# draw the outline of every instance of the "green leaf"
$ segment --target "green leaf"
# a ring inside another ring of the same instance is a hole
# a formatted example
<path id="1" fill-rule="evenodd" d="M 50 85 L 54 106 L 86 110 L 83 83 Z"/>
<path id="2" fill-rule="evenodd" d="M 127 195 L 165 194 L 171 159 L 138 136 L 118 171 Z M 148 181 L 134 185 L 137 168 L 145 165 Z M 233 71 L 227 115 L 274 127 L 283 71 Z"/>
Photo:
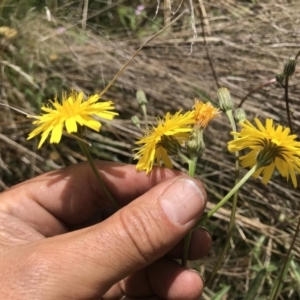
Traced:
<path id="1" fill-rule="evenodd" d="M 227 294 L 231 287 L 229 286 L 225 286 L 212 298 L 210 299 L 213 300 L 222 300 L 223 296 Z"/>
<path id="2" fill-rule="evenodd" d="M 270 300 L 276 300 L 281 291 L 283 284 L 284 281 L 288 272 L 288 270 L 294 257 L 292 254 L 289 258 L 287 263 L 285 264 L 282 277 L 280 281 L 279 280 L 280 275 L 277 278 L 274 285 L 273 286 L 270 296 Z M 282 272 L 281 270 L 280 273 Z"/>
<path id="3" fill-rule="evenodd" d="M 266 269 L 261 269 L 261 271 L 259 271 L 257 275 L 251 283 L 248 291 L 244 298 L 244 300 L 251 300 L 256 299 L 257 295 L 258 296 L 260 289 L 264 282 L 264 281 L 267 271 Z"/>

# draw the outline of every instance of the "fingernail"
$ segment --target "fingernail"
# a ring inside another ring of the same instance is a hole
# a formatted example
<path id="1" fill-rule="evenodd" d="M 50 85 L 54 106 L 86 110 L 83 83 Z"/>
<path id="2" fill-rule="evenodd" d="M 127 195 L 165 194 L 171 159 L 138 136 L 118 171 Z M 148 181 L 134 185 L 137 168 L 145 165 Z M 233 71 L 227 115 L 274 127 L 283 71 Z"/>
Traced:
<path id="1" fill-rule="evenodd" d="M 211 234 L 209 230 L 205 227 L 200 227 L 199 229 L 206 231 L 211 237 Z"/>
<path id="2" fill-rule="evenodd" d="M 203 210 L 205 201 L 205 197 L 200 189 L 192 180 L 188 179 L 179 178 L 173 182 L 160 198 L 160 203 L 165 213 L 173 223 L 184 225 L 191 221 Z"/>
<path id="3" fill-rule="evenodd" d="M 194 269 L 189 269 L 189 271 L 190 271 L 197 274 L 201 279 L 203 283 L 204 284 L 205 284 L 205 280 L 206 280 L 204 276 L 205 275 L 200 274 L 199 272 Z"/>

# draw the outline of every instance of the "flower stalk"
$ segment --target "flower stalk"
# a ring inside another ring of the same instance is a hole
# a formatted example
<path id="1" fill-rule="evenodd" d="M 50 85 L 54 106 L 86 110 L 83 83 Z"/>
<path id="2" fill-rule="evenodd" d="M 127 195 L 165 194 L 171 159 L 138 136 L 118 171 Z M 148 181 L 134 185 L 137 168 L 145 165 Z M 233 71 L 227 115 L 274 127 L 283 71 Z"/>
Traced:
<path id="1" fill-rule="evenodd" d="M 194 117 L 195 121 L 194 127 L 190 137 L 186 144 L 187 150 L 190 158 L 186 160 L 188 164 L 189 176 L 195 178 L 195 172 L 197 164 L 198 158 L 202 156 L 205 146 L 203 135 L 204 130 L 212 119 L 220 115 L 220 110 L 212 106 L 210 102 L 204 103 L 196 99 L 194 107 L 195 115 Z M 184 241 L 182 261 L 181 266 L 186 267 L 187 266 L 188 256 L 190 246 L 190 242 L 193 230 L 190 230 L 188 234 L 185 236 Z"/>
<path id="2" fill-rule="evenodd" d="M 181 265 L 184 267 L 186 267 L 187 266 L 188 256 L 190 246 L 190 242 L 193 230 L 190 230 L 186 236 L 184 237 L 183 246 L 183 253 Z M 188 160 L 189 170 L 189 176 L 194 177 L 198 158 L 195 155 L 194 157 Z"/>
<path id="3" fill-rule="evenodd" d="M 234 193 L 233 197 L 232 206 L 229 224 L 228 228 L 228 232 L 226 238 L 225 244 L 217 261 L 211 273 L 204 284 L 209 285 L 212 280 L 219 269 L 224 260 L 226 254 L 229 248 L 230 244 L 230 240 L 232 236 L 235 224 L 235 218 L 237 206 L 238 196 L 238 190 Z M 235 150 L 235 185 L 237 185 L 239 181 L 239 152 Z M 232 109 L 229 109 L 225 111 L 230 122 L 231 127 L 233 131 L 236 131 L 236 124 L 234 118 Z"/>
<path id="4" fill-rule="evenodd" d="M 199 228 L 200 227 L 211 217 L 219 210 L 219 208 L 223 207 L 232 196 L 243 186 L 248 179 L 252 176 L 259 166 L 260 165 L 256 165 L 252 167 L 238 183 L 238 184 L 234 186 L 228 194 L 217 204 L 202 218 L 199 221 L 196 225 L 195 228 Z"/>
<path id="5" fill-rule="evenodd" d="M 97 169 L 93 160 L 88 149 L 86 144 L 79 140 L 77 140 L 78 143 L 89 164 L 90 165 L 92 170 L 95 175 L 98 182 L 101 188 L 104 192 L 107 197 L 116 209 L 119 209 L 120 207 L 107 188 L 100 175 L 98 169 Z"/>

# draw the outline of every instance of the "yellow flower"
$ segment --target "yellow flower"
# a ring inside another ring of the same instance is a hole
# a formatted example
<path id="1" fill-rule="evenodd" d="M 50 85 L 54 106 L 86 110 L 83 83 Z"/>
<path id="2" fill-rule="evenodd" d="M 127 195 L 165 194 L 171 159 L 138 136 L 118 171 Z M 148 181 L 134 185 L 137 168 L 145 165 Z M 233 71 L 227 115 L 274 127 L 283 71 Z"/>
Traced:
<path id="1" fill-rule="evenodd" d="M 221 115 L 219 109 L 216 108 L 212 106 L 210 102 L 205 103 L 195 99 L 195 103 L 194 107 L 195 113 L 195 121 L 196 119 L 195 126 L 197 126 L 202 128 L 206 128 L 208 124 L 208 122 L 217 116 Z"/>
<path id="2" fill-rule="evenodd" d="M 252 167 L 257 164 L 258 168 L 253 176 L 256 178 L 262 173 L 262 183 L 267 184 L 276 168 L 282 176 L 288 180 L 291 177 L 294 187 L 297 187 L 296 173 L 300 173 L 300 142 L 296 141 L 297 135 L 290 135 L 290 130 L 287 126 L 286 128 L 280 125 L 275 126 L 272 119 L 266 119 L 266 123 L 265 127 L 256 117 L 255 121 L 257 128 L 248 121 L 241 122 L 240 124 L 242 128 L 240 132 L 231 132 L 232 135 L 236 136 L 236 138 L 228 143 L 228 148 L 230 152 L 238 151 L 246 148 L 250 148 L 250 152 L 240 158 L 242 167 Z"/>
<path id="3" fill-rule="evenodd" d="M 98 94 L 90 96 L 85 102 L 83 92 L 77 92 L 73 91 L 67 98 L 66 94 L 62 94 L 62 104 L 55 97 L 54 101 L 50 101 L 53 107 L 53 108 L 43 105 L 41 109 L 45 113 L 40 116 L 27 116 L 36 119 L 33 124 L 39 126 L 30 133 L 27 139 L 30 139 L 42 133 L 42 136 L 38 146 L 40 148 L 51 132 L 50 143 L 59 143 L 63 132 L 64 126 L 66 127 L 66 131 L 70 134 L 78 131 L 78 127 L 77 123 L 81 126 L 85 126 L 99 132 L 102 124 L 91 116 L 97 116 L 105 119 L 112 120 L 118 113 L 111 111 L 114 110 L 114 106 L 111 101 L 105 102 L 97 102 L 100 97 Z"/>
<path id="4" fill-rule="evenodd" d="M 168 157 L 167 150 L 159 143 L 164 135 L 166 136 L 170 136 L 178 140 L 179 144 L 187 140 L 188 140 L 192 126 L 195 122 L 194 117 L 194 111 L 190 111 L 184 114 L 179 111 L 173 116 L 168 113 L 166 115 L 161 121 L 159 118 L 157 127 L 154 127 L 145 134 L 136 144 L 141 146 L 134 150 L 138 151 L 134 159 L 139 159 L 136 168 L 140 171 L 145 170 L 147 174 L 152 170 L 155 161 L 159 166 L 162 161 L 166 167 L 171 168 L 173 167 L 170 158 Z"/>

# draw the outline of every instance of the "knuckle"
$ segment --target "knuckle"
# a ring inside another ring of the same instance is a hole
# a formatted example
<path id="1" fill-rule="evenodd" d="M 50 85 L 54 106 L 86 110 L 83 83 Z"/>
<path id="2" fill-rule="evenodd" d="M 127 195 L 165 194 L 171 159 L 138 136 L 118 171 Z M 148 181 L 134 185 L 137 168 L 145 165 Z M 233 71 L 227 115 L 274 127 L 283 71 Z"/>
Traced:
<path id="1" fill-rule="evenodd" d="M 136 250 L 136 254 L 140 256 L 143 260 L 147 262 L 152 261 L 157 257 L 161 256 L 160 249 L 164 244 L 166 240 L 165 233 L 162 226 L 162 218 L 159 213 L 155 213 L 152 208 L 146 207 L 142 207 L 133 207 L 123 212 L 120 212 L 120 218 L 124 229 L 129 241 L 133 246 Z"/>

